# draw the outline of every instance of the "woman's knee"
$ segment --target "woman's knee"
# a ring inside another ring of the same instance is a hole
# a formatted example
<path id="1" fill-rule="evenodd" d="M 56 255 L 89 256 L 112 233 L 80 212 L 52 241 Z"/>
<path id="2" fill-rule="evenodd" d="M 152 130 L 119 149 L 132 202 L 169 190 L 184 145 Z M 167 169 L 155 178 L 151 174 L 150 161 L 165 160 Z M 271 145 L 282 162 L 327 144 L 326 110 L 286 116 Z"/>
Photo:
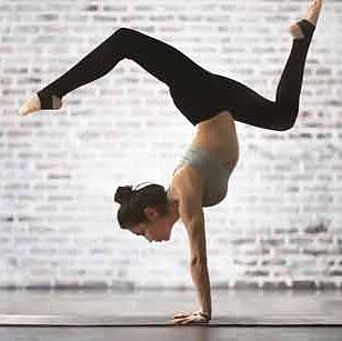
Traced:
<path id="1" fill-rule="evenodd" d="M 136 36 L 139 31 L 137 31 L 131 28 L 123 26 L 124 27 L 121 27 L 115 31 L 115 34 L 122 36 L 126 36 L 124 37 L 131 36 Z"/>
<path id="2" fill-rule="evenodd" d="M 115 48 L 117 53 L 121 53 L 123 58 L 128 58 L 131 54 L 136 44 L 134 40 L 135 35 L 133 30 L 127 27 L 121 27 L 115 31 L 112 35 L 109 43 L 115 45 Z"/>
<path id="3" fill-rule="evenodd" d="M 280 131 L 285 131 L 290 130 L 293 126 L 295 124 L 291 124 L 288 123 L 281 125 L 277 127 L 277 130 Z"/>
<path id="4" fill-rule="evenodd" d="M 290 130 L 294 126 L 296 121 L 297 113 L 294 115 L 290 115 L 291 117 L 283 122 L 279 125 L 279 131 L 285 131 Z"/>
<path id="5" fill-rule="evenodd" d="M 278 129 L 280 131 L 286 131 L 291 129 L 295 124 L 298 114 L 298 107 L 296 106 L 297 107 L 285 108 L 283 107 L 278 109 L 281 111 L 276 116 L 280 118 L 277 123 Z"/>

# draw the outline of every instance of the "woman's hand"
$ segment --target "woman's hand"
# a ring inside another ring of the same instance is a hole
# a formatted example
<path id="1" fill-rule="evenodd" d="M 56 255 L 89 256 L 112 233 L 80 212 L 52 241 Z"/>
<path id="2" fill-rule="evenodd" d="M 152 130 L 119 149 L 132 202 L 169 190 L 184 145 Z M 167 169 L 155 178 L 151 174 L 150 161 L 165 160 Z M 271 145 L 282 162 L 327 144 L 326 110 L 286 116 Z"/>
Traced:
<path id="1" fill-rule="evenodd" d="M 182 312 L 177 314 L 173 316 L 173 319 L 168 321 L 169 323 L 174 324 L 206 324 L 209 322 L 209 318 L 207 314 L 197 311 L 192 313 Z"/>

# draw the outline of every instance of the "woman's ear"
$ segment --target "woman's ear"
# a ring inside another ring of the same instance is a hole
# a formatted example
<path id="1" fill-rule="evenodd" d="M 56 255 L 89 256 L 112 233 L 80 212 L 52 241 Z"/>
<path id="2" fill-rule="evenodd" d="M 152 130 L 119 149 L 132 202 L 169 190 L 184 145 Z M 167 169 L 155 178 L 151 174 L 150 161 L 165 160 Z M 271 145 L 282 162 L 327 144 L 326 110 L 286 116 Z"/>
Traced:
<path id="1" fill-rule="evenodd" d="M 159 213 L 157 208 L 151 207 L 146 207 L 144 210 L 144 212 L 146 216 L 149 220 L 153 221 L 157 218 L 159 217 Z"/>

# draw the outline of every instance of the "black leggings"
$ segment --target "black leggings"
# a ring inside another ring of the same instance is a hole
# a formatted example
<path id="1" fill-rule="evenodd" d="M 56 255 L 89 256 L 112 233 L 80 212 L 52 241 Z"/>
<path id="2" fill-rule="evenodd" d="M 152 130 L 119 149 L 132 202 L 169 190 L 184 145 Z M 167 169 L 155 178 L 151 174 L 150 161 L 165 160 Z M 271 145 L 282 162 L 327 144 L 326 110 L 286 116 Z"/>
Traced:
<path id="1" fill-rule="evenodd" d="M 305 61 L 315 27 L 304 19 L 298 22 L 305 34 L 305 39 L 292 39 L 292 48 L 277 88 L 276 101 L 270 101 L 248 87 L 232 79 L 208 72 L 175 48 L 159 40 L 135 30 L 128 28 L 121 28 L 117 30 L 74 66 L 64 74 L 41 90 L 37 92 L 41 102 L 41 109 L 52 109 L 52 94 L 61 98 L 72 90 L 97 79 L 108 73 L 121 60 L 125 58 L 133 60 L 152 75 L 167 85 L 174 103 L 184 116 L 194 125 L 213 116 L 224 110 L 230 111 L 235 120 L 261 128 L 280 131 L 292 128 L 298 115 L 299 99 L 302 85 Z"/>

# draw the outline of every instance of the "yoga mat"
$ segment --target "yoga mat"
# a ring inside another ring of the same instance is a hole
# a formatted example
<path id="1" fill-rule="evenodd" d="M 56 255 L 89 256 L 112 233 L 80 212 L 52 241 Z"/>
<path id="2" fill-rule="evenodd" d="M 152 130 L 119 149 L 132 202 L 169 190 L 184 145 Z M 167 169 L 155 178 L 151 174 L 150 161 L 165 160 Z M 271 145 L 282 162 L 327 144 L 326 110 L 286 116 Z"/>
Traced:
<path id="1" fill-rule="evenodd" d="M 168 316 L 154 316 L 150 317 L 132 316 L 121 316 L 109 315 L 105 316 L 77 315 L 54 315 L 50 314 L 46 315 L 8 314 L 2 314 L 0 317 L 0 326 L 90 326 L 110 326 L 117 327 L 121 326 L 125 327 L 132 326 L 136 327 L 141 326 L 147 327 L 159 326 L 180 327 L 193 325 L 205 327 L 225 326 L 230 327 L 261 327 L 294 327 L 292 326 L 327 327 L 342 326 L 341 321 L 335 321 L 330 319 L 325 320 L 321 318 L 314 319 L 292 318 L 294 319 L 284 318 L 262 318 L 252 319 L 248 317 L 244 318 L 240 316 L 238 318 L 234 317 L 220 316 L 212 319 L 209 324 L 198 324 L 178 325 L 166 323 L 171 318 Z"/>

